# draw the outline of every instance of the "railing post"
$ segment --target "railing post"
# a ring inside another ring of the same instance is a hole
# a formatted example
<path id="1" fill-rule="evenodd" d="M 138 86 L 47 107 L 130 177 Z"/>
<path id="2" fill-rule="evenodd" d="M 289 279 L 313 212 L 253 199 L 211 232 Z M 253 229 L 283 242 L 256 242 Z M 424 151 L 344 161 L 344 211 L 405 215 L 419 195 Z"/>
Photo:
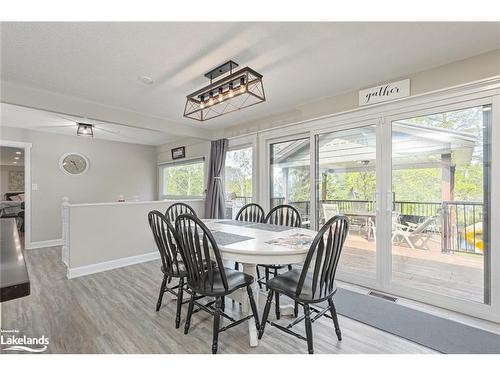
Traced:
<path id="1" fill-rule="evenodd" d="M 441 207 L 441 225 L 442 231 L 441 244 L 441 248 L 443 253 L 447 253 L 449 252 L 448 243 L 449 230 L 448 225 L 449 221 L 448 218 L 448 206 L 446 202 L 442 202 Z"/>

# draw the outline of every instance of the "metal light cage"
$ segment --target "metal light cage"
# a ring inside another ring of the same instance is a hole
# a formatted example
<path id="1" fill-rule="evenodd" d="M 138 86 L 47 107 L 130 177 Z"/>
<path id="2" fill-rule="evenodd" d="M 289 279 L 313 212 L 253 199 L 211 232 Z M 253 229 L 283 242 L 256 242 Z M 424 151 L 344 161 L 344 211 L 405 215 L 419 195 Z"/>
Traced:
<path id="1" fill-rule="evenodd" d="M 82 123 L 78 123 L 77 134 L 78 136 L 93 137 L 93 125 L 91 124 Z"/>
<path id="2" fill-rule="evenodd" d="M 245 67 L 213 83 L 187 96 L 184 113 L 184 117 L 186 117 L 200 121 L 203 121 L 218 117 L 266 101 L 262 79 L 264 77 L 249 67 Z M 208 72 L 207 77 L 212 78 Z"/>

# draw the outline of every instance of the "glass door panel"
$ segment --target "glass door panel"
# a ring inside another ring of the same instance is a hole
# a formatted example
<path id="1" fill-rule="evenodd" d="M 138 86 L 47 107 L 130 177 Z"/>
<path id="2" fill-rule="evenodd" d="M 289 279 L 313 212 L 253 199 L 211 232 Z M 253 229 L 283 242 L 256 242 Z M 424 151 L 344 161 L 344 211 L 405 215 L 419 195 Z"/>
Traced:
<path id="1" fill-rule="evenodd" d="M 224 177 L 225 181 L 226 208 L 225 219 L 234 219 L 239 210 L 246 204 L 253 202 L 252 182 L 253 178 L 253 148 L 249 146 L 247 147 L 231 150 L 226 153 Z"/>
<path id="2" fill-rule="evenodd" d="M 489 303 L 489 259 L 489 182 L 490 148 L 489 139 L 491 106 L 480 106 L 471 108 L 392 121 L 392 226 L 391 230 L 392 252 L 392 281 L 410 287 L 472 301 Z"/>
<path id="3" fill-rule="evenodd" d="M 376 125 L 371 125 L 350 129 L 337 131 L 316 136 L 317 155 L 316 172 L 316 203 L 317 221 L 319 228 L 329 219 L 335 215 L 340 214 L 346 215 L 349 219 L 350 227 L 339 265 L 340 270 L 360 276 L 374 278 L 376 274 L 376 221 L 375 204 L 376 182 Z"/>
<path id="4" fill-rule="evenodd" d="M 306 228 L 310 228 L 310 145 L 309 138 L 303 138 L 294 140 L 275 143 L 270 144 L 270 208 L 283 204 L 289 204 L 297 208 L 300 213 L 302 221 L 302 226 Z"/>

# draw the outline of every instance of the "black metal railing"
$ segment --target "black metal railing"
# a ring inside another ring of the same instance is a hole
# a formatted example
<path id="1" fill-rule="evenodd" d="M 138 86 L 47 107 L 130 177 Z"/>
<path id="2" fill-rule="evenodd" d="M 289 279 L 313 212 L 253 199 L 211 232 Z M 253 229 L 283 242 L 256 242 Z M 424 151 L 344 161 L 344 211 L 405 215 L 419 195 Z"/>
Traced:
<path id="1" fill-rule="evenodd" d="M 441 244 L 442 252 L 454 252 L 481 253 L 484 247 L 483 236 L 484 204 L 479 202 L 446 201 L 440 202 L 393 201 L 393 211 L 400 213 L 400 220 L 403 224 L 412 223 L 418 224 L 430 217 L 435 217 L 434 223 L 426 228 L 426 232 L 433 232 L 441 235 Z M 349 200 L 331 199 L 329 200 L 321 200 L 319 204 L 334 204 L 338 205 L 339 212 L 350 213 L 375 213 L 375 202 L 370 200 Z M 304 226 L 308 228 L 310 224 L 311 201 L 292 201 L 288 203 L 299 209 Z M 235 207 L 240 207 L 253 201 L 251 197 L 243 197 L 239 196 L 232 199 L 228 209 L 227 218 L 231 218 L 231 205 L 235 203 Z M 271 208 L 286 202 L 283 197 L 271 198 Z M 322 210 L 319 217 L 323 215 Z"/>

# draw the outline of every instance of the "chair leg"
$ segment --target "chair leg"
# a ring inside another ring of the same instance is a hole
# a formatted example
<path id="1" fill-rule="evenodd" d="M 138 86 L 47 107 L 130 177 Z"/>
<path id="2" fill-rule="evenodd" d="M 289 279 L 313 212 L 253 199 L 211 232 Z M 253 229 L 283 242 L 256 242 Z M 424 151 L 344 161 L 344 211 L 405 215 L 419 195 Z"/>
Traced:
<path id="1" fill-rule="evenodd" d="M 160 309 L 162 302 L 163 294 L 164 294 L 167 281 L 167 277 L 168 276 L 164 275 L 161 286 L 160 290 L 159 295 L 156 306 L 156 311 L 158 312 Z"/>
<path id="2" fill-rule="evenodd" d="M 225 296 L 221 297 L 221 311 L 224 312 L 225 312 L 225 297 L 223 297 Z"/>
<path id="3" fill-rule="evenodd" d="M 269 291 L 266 303 L 261 321 L 258 337 L 258 339 L 261 339 L 263 335 L 266 323 L 268 318 L 274 292 L 272 290 L 270 291 Z"/>
<path id="4" fill-rule="evenodd" d="M 310 313 L 310 309 L 308 304 L 304 304 L 305 324 L 306 335 L 309 354 L 313 354 L 314 351 L 313 346 L 313 340 L 312 327 Z"/>
<path id="5" fill-rule="evenodd" d="M 280 297 L 278 292 L 275 292 L 275 311 L 276 319 L 279 320 L 280 318 Z M 274 277 L 277 277 L 278 275 L 278 270 L 276 269 L 274 269 Z"/>
<path id="6" fill-rule="evenodd" d="M 250 285 L 247 286 L 247 291 L 250 304 L 250 307 L 254 318 L 257 331 L 258 332 L 260 328 L 259 318 L 258 316 L 258 312 L 257 308 L 252 289 Z"/>
<path id="7" fill-rule="evenodd" d="M 270 289 L 267 286 L 267 280 L 268 282 L 270 278 L 270 274 L 269 267 L 266 266 L 265 268 L 265 272 L 266 286 L 266 291 Z"/>
<path id="8" fill-rule="evenodd" d="M 334 323 L 336 335 L 337 335 L 339 341 L 343 340 L 342 339 L 341 335 L 341 331 L 339 325 L 338 319 L 336 311 L 332 298 L 329 298 L 328 301 L 330 308 L 330 312 Z"/>
<path id="9" fill-rule="evenodd" d="M 182 307 L 183 295 L 184 282 L 184 278 L 180 278 L 179 283 L 177 295 L 177 307 L 176 311 L 175 328 L 179 328 L 180 324 Z"/>
<path id="10" fill-rule="evenodd" d="M 299 316 L 298 315 L 299 303 L 296 301 L 294 301 L 294 316 L 295 318 Z"/>
<path id="11" fill-rule="evenodd" d="M 262 284 L 260 280 L 260 272 L 259 267 L 260 266 L 256 265 L 256 269 L 257 281 L 259 288 L 260 290 L 262 285 Z"/>
<path id="12" fill-rule="evenodd" d="M 280 296 L 278 292 L 275 292 L 275 311 L 276 319 L 279 320 L 280 318 Z"/>
<path id="13" fill-rule="evenodd" d="M 223 297 L 217 297 L 216 300 L 214 315 L 213 328 L 213 335 L 212 350 L 212 354 L 217 354 L 218 344 L 219 325 L 220 321 L 221 304 L 222 302 L 221 301 Z"/>
<path id="14" fill-rule="evenodd" d="M 188 310 L 186 318 L 185 326 L 184 330 L 184 334 L 187 334 L 189 330 L 190 326 L 191 319 L 194 306 L 195 296 L 196 296 L 194 292 L 193 292 L 188 306 Z"/>

